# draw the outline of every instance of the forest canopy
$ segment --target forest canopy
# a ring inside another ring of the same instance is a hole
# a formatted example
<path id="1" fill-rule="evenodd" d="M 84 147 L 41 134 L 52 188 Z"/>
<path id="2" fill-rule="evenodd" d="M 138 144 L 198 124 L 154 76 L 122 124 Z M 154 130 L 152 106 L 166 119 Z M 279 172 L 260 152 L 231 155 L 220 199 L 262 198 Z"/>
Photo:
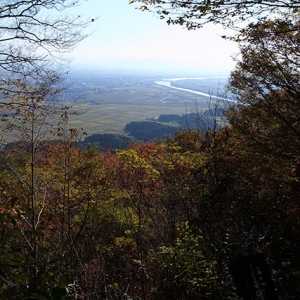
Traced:
<path id="1" fill-rule="evenodd" d="M 242 290 L 234 281 L 231 262 L 237 258 L 252 257 L 257 254 L 263 255 L 270 270 L 273 299 L 298 299 L 300 295 L 300 264 L 299 259 L 300 237 L 300 207 L 299 200 L 300 186 L 299 45 L 298 19 L 287 15 L 279 19 L 262 19 L 242 29 L 238 38 L 241 54 L 230 77 L 230 89 L 236 96 L 236 103 L 225 113 L 229 122 L 218 131 L 216 125 L 204 132 L 198 129 L 179 131 L 165 140 L 145 143 L 134 143 L 123 149 L 106 152 L 93 148 L 87 150 L 73 147 L 73 142 L 80 137 L 80 129 L 68 127 L 68 108 L 62 111 L 56 121 L 57 111 L 46 99 L 51 92 L 52 82 L 34 89 L 21 80 L 13 81 L 20 93 L 6 95 L 11 101 L 11 114 L 1 115 L 2 133 L 14 133 L 20 141 L 0 150 L 0 299 L 56 300 L 69 299 L 92 300 L 102 299 L 189 300 L 237 300 L 247 295 L 268 292 L 257 268 L 257 279 Z M 155 1 L 142 1 L 146 8 L 150 5 L 171 5 L 174 14 L 181 6 L 188 11 L 195 9 L 180 24 L 189 26 L 190 18 L 198 16 L 227 21 L 236 9 L 238 19 L 251 13 L 263 14 L 265 9 L 273 12 L 282 8 L 298 11 L 298 2 L 250 1 Z M 27 11 L 35 15 L 41 2 L 47 9 L 66 2 L 58 0 L 39 1 L 19 1 L 25 5 L 34 5 Z M 256 274 L 250 267 L 250 282 Z M 91 143 L 99 140 L 99 136 L 88 139 Z M 49 139 L 49 133 L 60 140 Z M 12 5 L 8 0 L 5 7 Z"/>

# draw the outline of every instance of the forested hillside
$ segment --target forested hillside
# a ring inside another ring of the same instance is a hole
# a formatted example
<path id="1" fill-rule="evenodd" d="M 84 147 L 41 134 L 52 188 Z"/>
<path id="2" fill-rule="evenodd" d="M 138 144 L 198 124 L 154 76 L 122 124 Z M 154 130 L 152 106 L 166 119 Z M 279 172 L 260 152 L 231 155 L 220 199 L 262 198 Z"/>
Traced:
<path id="1" fill-rule="evenodd" d="M 209 111 L 200 114 L 196 113 L 185 114 L 181 116 L 177 115 L 177 120 L 165 121 L 168 115 L 162 115 L 156 120 L 135 122 L 131 122 L 125 126 L 124 130 L 125 132 L 139 141 L 144 142 L 155 140 L 165 140 L 169 136 L 174 137 L 177 131 L 184 131 L 188 129 L 198 129 L 205 133 L 210 130 L 214 130 L 218 131 L 224 122 L 224 118 L 210 115 Z M 170 116 L 172 120 L 172 115 L 170 115 Z"/>
<path id="2" fill-rule="evenodd" d="M 190 12 L 177 19 L 177 14 L 168 22 L 185 25 L 190 29 L 207 22 L 218 21 L 230 27 L 233 23 L 229 18 L 262 15 L 257 21 L 242 28 L 234 38 L 240 45 L 240 55 L 230 76 L 228 89 L 235 97 L 235 102 L 223 112 L 229 122 L 221 128 L 213 126 L 205 132 L 198 129 L 179 131 L 162 141 L 137 142 L 113 151 L 101 151 L 96 147 L 84 149 L 73 145 L 85 135 L 84 129 L 70 127 L 68 122 L 70 107 L 61 107 L 53 100 L 59 92 L 57 85 L 59 77 L 49 66 L 45 57 L 8 48 L 1 55 L 0 66 L 10 73 L 1 84 L 2 100 L 1 104 L 0 203 L 0 299 L 82 299 L 86 300 L 107 299 L 181 300 L 300 299 L 300 264 L 299 260 L 300 238 L 300 146 L 299 3 L 295 1 L 257 1 L 227 2 L 211 1 L 142 1 L 144 10 L 155 4 L 172 6 L 158 13 L 166 16 L 182 5 L 183 11 Z M 39 16 L 40 8 L 62 10 L 68 7 L 63 0 L 43 0 L 39 1 L 17 1 L 0 6 L 1 17 L 7 20 L 0 42 L 12 33 L 12 39 L 41 47 L 51 54 L 54 46 L 63 50 L 82 38 L 77 29 L 87 24 L 73 19 L 45 19 L 45 11 Z M 265 267 L 264 271 L 250 260 L 249 277 L 242 262 L 240 274 L 236 263 L 252 257 L 263 257 Z M 132 140 L 115 136 L 106 136 L 123 146 Z M 273 19 L 266 19 L 264 12 L 278 11 L 282 12 Z M 14 137 L 16 142 L 5 147 L 8 137 Z M 37 33 L 33 36 L 27 28 Z M 49 37 L 48 25 L 52 31 Z"/>
<path id="3" fill-rule="evenodd" d="M 40 158 L 33 169 L 28 168 L 27 158 L 31 155 L 23 148 L 13 148 L 1 153 L 2 168 L 0 181 L 1 191 L 1 299 L 49 298 L 60 299 L 64 295 L 80 299 L 121 299 L 125 297 L 148 299 L 238 299 L 229 268 L 229 258 L 263 251 L 273 272 L 273 279 L 280 295 L 299 295 L 298 256 L 299 243 L 298 230 L 299 161 L 285 157 L 279 157 L 253 150 L 251 142 L 231 126 L 216 133 L 211 132 L 204 135 L 197 131 L 180 132 L 166 142 L 154 142 L 134 145 L 115 154 L 95 151 L 83 151 L 59 144 L 40 151 Z M 33 184 L 34 190 L 27 188 Z"/>

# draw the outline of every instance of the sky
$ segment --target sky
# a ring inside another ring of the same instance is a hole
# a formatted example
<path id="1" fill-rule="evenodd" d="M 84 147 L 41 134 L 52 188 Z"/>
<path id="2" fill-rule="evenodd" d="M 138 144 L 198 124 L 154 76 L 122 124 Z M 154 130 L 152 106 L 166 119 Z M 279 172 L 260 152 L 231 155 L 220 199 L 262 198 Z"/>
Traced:
<path id="1" fill-rule="evenodd" d="M 190 31 L 181 26 L 168 25 L 152 13 L 137 10 L 134 5 L 129 5 L 127 0 L 82 0 L 80 8 L 74 8 L 74 13 L 97 19 L 88 30 L 92 34 L 79 44 L 71 55 L 73 67 L 120 69 L 130 69 L 156 71 L 180 71 L 184 73 L 203 74 L 207 72 L 229 72 L 233 69 L 235 64 L 232 58 L 238 54 L 238 45 L 234 42 L 222 39 L 221 35 L 231 33 L 216 25 L 210 24 L 201 29 Z"/>

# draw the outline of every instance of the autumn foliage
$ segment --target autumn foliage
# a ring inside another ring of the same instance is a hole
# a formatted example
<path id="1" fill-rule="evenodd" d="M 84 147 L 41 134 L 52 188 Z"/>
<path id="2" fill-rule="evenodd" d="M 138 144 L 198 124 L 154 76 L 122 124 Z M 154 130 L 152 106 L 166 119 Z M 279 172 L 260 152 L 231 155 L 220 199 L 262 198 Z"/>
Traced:
<path id="1" fill-rule="evenodd" d="M 180 132 L 164 141 L 133 144 L 126 149 L 100 152 L 96 149 L 83 150 L 74 146 L 73 141 L 78 138 L 80 132 L 67 126 L 67 113 L 59 113 L 58 126 L 47 123 L 49 115 L 43 113 L 45 100 L 24 89 L 28 96 L 13 98 L 13 103 L 18 100 L 16 118 L 6 115 L 2 118 L 3 132 L 23 133 L 21 141 L 2 148 L 0 154 L 0 299 L 143 299 L 147 300 L 164 299 L 172 300 L 185 299 L 239 299 L 230 268 L 230 261 L 234 258 L 263 252 L 272 271 L 273 282 L 279 299 L 298 299 L 300 294 L 299 250 L 300 246 L 299 197 L 300 188 L 299 117 L 299 78 L 297 60 L 299 53 L 299 38 L 292 23 L 271 21 L 254 25 L 245 30 L 241 44 L 242 57 L 230 78 L 230 88 L 237 98 L 226 112 L 228 124 L 219 131 L 211 130 L 204 134 L 197 130 Z M 44 123 L 50 128 L 55 141 L 42 130 Z M 29 109 L 21 105 L 24 101 Z"/>
<path id="2" fill-rule="evenodd" d="M 26 189 L 22 182 L 28 176 L 24 162 L 17 156 L 10 157 L 10 165 L 14 165 L 14 170 L 5 167 L 9 149 L 1 152 L 3 166 L 0 179 L 1 205 L 0 213 L 1 227 L 1 263 L 0 267 L 1 299 L 131 299 L 135 297 L 144 299 L 237 299 L 229 268 L 229 258 L 260 252 L 265 254 L 271 267 L 278 292 L 283 295 L 287 293 L 299 294 L 298 285 L 299 275 L 298 271 L 299 227 L 298 223 L 299 207 L 297 199 L 299 192 L 299 161 L 284 157 L 280 158 L 254 151 L 251 143 L 233 127 L 225 127 L 219 133 L 203 135 L 196 131 L 178 132 L 174 139 L 170 138 L 165 142 L 134 144 L 129 148 L 112 153 L 99 153 L 95 150 L 84 151 L 59 143 L 50 147 L 43 155 L 43 159 L 35 166 L 36 182 L 39 182 L 35 207 L 38 216 L 34 229 L 30 219 L 32 215 Z"/>

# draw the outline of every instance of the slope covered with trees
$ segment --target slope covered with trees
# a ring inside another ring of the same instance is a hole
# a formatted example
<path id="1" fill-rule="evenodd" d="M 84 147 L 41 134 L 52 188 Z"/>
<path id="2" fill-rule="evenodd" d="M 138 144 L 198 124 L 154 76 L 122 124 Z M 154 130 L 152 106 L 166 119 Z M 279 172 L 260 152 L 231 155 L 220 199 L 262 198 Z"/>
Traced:
<path id="1" fill-rule="evenodd" d="M 87 150 L 72 147 L 72 142 L 80 137 L 80 130 L 69 128 L 67 110 L 62 110 L 54 124 L 57 108 L 49 109 L 48 97 L 52 94 L 52 83 L 33 89 L 21 80 L 14 81 L 15 88 L 7 96 L 11 104 L 4 107 L 10 109 L 2 117 L 3 133 L 14 133 L 22 142 L 2 149 L 0 153 L 1 168 L 0 173 L 0 299 L 223 299 L 240 299 L 245 296 L 236 287 L 231 270 L 231 260 L 263 252 L 271 271 L 275 291 L 279 299 L 297 299 L 300 295 L 299 250 L 300 246 L 299 167 L 299 43 L 298 20 L 292 15 L 283 15 L 280 20 L 263 20 L 242 30 L 239 36 L 241 56 L 230 78 L 230 89 L 236 96 L 236 104 L 225 113 L 230 123 L 219 131 L 213 130 L 202 133 L 198 130 L 179 131 L 165 141 L 132 144 L 128 148 L 112 152 L 100 152 L 94 148 Z M 52 143 L 48 134 L 61 138 L 61 143 Z M 258 2 L 272 6 L 273 1 Z"/>
<path id="2" fill-rule="evenodd" d="M 63 295 L 72 299 L 118 299 L 139 297 L 143 299 L 239 299 L 229 268 L 231 258 L 259 252 L 264 253 L 273 272 L 273 280 L 281 298 L 299 295 L 298 251 L 299 247 L 298 161 L 285 157 L 275 157 L 267 153 L 255 152 L 249 140 L 233 127 L 223 129 L 218 133 L 208 133 L 204 136 L 198 131 L 178 132 L 175 138 L 169 138 L 167 142 L 155 142 L 133 145 L 116 153 L 100 153 L 94 150 L 82 151 L 60 143 L 40 152 L 40 159 L 34 166 L 34 206 L 32 206 L 32 190 L 27 188 L 33 176 L 25 158 L 27 149 L 8 149 L 1 153 L 2 168 L 0 181 L 1 193 L 1 282 L 0 299 L 62 299 Z M 12 155 L 13 150 L 24 155 Z M 34 229 L 32 223 L 35 216 Z"/>

